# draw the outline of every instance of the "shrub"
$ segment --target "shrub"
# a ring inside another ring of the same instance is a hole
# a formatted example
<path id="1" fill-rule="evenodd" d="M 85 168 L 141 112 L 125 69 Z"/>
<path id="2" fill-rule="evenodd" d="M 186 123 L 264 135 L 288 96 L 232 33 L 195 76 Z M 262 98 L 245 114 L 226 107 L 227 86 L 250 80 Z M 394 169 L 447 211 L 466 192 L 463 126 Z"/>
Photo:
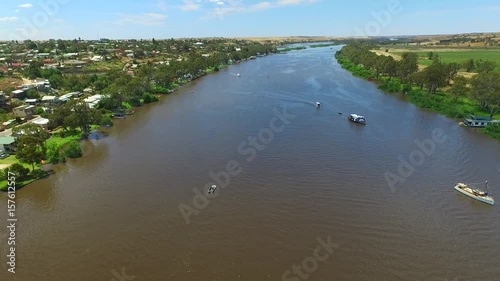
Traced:
<path id="1" fill-rule="evenodd" d="M 66 157 L 71 158 L 78 158 L 82 156 L 82 152 L 81 147 L 79 142 L 75 140 L 74 140 L 70 142 L 69 142 L 65 152 Z"/>
<path id="2" fill-rule="evenodd" d="M 151 95 L 147 93 L 143 94 L 142 98 L 144 103 L 146 103 L 147 104 L 152 102 L 151 97 Z"/>
<path id="3" fill-rule="evenodd" d="M 164 94 L 169 94 L 169 90 L 167 88 L 157 85 L 153 87 L 152 91 L 153 93 Z"/>
<path id="4" fill-rule="evenodd" d="M 8 169 L 3 169 L 1 170 L 0 171 L 0 181 L 3 181 L 7 180 L 8 176 Z"/>
<path id="5" fill-rule="evenodd" d="M 380 89 L 390 93 L 400 92 L 401 90 L 401 85 L 399 81 L 395 79 L 385 79 L 384 83 L 378 87 Z"/>
<path id="6" fill-rule="evenodd" d="M 30 171 L 29 169 L 18 163 L 13 163 L 8 169 L 7 167 L 8 171 L 7 173 L 10 172 L 15 174 L 16 179 L 20 179 L 21 180 L 25 178 L 26 178 Z"/>
<path id="7" fill-rule="evenodd" d="M 113 126 L 113 123 L 111 117 L 109 115 L 105 114 L 104 116 L 103 114 L 100 124 L 102 126 Z"/>
<path id="8" fill-rule="evenodd" d="M 31 174 L 33 177 L 38 179 L 43 178 L 49 175 L 49 173 L 43 170 L 39 169 L 32 171 Z"/>
<path id="9" fill-rule="evenodd" d="M 47 160 L 51 163 L 56 164 L 60 162 L 64 162 L 64 156 L 62 152 L 61 154 L 61 147 L 55 143 L 50 145 L 47 148 Z"/>
<path id="10" fill-rule="evenodd" d="M 482 132 L 496 139 L 500 139 L 500 124 L 496 124 L 491 124 L 481 129 Z"/>

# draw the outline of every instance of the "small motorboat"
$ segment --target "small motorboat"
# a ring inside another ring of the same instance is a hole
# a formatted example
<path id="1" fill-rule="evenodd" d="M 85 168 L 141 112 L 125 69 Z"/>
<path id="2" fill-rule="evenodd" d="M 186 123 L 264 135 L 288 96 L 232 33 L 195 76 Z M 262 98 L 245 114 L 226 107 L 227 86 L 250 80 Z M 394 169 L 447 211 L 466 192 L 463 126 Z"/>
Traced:
<path id="1" fill-rule="evenodd" d="M 342 112 L 339 111 L 338 114 L 341 115 L 342 115 Z"/>
<path id="2" fill-rule="evenodd" d="M 217 186 L 216 185 L 212 185 L 208 190 L 208 194 L 211 194 L 215 192 L 217 188 Z"/>
<path id="3" fill-rule="evenodd" d="M 366 120 L 364 116 L 359 115 L 355 114 L 350 114 L 348 119 L 353 122 L 362 124 L 366 124 Z"/>
<path id="4" fill-rule="evenodd" d="M 488 192 L 482 190 L 472 185 L 470 185 L 463 183 L 457 183 L 454 188 L 454 189 L 463 194 L 470 197 L 482 202 L 492 205 L 494 205 L 494 199 L 492 196 L 488 195 Z M 487 180 L 485 183 L 487 188 Z"/>
<path id="5" fill-rule="evenodd" d="M 240 77 L 241 76 L 240 73 L 237 73 L 237 76 Z"/>
<path id="6" fill-rule="evenodd" d="M 317 108 L 320 108 L 321 104 L 318 102 L 315 103 Z"/>

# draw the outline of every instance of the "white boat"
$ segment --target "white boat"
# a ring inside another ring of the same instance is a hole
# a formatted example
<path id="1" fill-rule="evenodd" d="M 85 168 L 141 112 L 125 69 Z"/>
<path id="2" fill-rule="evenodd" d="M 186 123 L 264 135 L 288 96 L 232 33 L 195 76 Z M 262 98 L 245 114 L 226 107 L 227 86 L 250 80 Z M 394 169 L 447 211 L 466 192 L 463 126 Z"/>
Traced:
<path id="1" fill-rule="evenodd" d="M 316 102 L 316 106 L 319 108 L 321 104 L 318 102 Z"/>
<path id="2" fill-rule="evenodd" d="M 216 185 L 212 185 L 208 190 L 208 194 L 211 194 L 215 192 L 217 188 L 217 186 Z"/>
<path id="3" fill-rule="evenodd" d="M 476 187 L 462 183 L 457 183 L 454 188 L 454 189 L 463 194 L 482 202 L 492 205 L 494 205 L 494 199 L 492 196 L 488 195 L 488 192 L 481 190 Z M 486 181 L 486 185 L 487 187 L 487 183 Z"/>
<path id="4" fill-rule="evenodd" d="M 348 118 L 349 118 L 349 120 L 353 122 L 362 124 L 366 124 L 366 120 L 364 116 L 359 115 L 355 114 L 350 114 Z"/>
<path id="5" fill-rule="evenodd" d="M 240 77 L 241 76 L 240 73 L 237 73 L 237 76 Z"/>

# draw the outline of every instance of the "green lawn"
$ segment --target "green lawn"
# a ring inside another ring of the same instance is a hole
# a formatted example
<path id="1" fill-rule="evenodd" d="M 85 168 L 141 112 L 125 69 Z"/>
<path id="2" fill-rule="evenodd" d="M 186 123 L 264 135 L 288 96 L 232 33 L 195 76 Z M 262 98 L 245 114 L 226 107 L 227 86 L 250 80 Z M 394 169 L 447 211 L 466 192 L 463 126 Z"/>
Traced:
<path id="1" fill-rule="evenodd" d="M 10 155 L 10 156 L 4 159 L 0 159 L 0 164 L 12 164 L 19 163 L 25 167 L 31 170 L 32 169 L 31 165 L 26 164 L 24 163 L 20 163 L 18 159 L 13 155 Z M 28 179 L 24 181 L 16 181 L 16 186 L 21 187 L 32 182 L 37 179 Z M 8 187 L 8 183 L 7 180 L 2 180 L 4 181 L 0 181 L 0 191 L 6 191 Z M 38 166 L 40 165 L 35 165 Z"/>
<path id="2" fill-rule="evenodd" d="M 81 136 L 80 132 L 79 134 L 77 134 L 63 138 L 58 136 L 53 136 L 49 139 L 46 142 L 47 146 L 50 146 L 55 144 L 61 147 L 74 140 L 80 140 L 82 136 Z"/>
<path id="3" fill-rule="evenodd" d="M 6 164 L 10 164 L 20 163 L 18 159 L 17 159 L 15 155 L 10 155 L 10 156 L 4 159 L 0 159 L 0 165 Z M 31 171 L 31 165 L 27 164 L 21 163 L 24 167 L 29 168 Z"/>
<path id="4" fill-rule="evenodd" d="M 481 51 L 477 50 L 469 51 L 433 51 L 433 53 L 439 55 L 439 56 L 443 62 L 448 63 L 456 62 L 457 63 L 462 63 L 469 59 L 480 60 L 478 59 L 493 61 L 497 62 L 497 69 L 500 69 L 500 49 L 493 50 L 485 50 Z M 428 59 L 428 55 L 429 51 L 417 51 L 419 58 L 419 64 L 429 66 L 433 61 Z M 394 54 L 400 55 L 403 53 L 395 53 Z M 415 52 L 411 50 L 407 50 L 410 52 Z"/>

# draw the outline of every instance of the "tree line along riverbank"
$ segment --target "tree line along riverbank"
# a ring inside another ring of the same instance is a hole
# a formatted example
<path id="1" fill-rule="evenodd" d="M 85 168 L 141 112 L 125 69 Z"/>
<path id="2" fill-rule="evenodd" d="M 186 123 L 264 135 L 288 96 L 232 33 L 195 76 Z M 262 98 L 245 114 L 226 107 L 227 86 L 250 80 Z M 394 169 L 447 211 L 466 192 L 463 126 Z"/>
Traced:
<path id="1" fill-rule="evenodd" d="M 477 65 L 477 75 L 468 78 L 458 75 L 459 70 L 465 66 L 458 63 L 444 63 L 437 54 L 433 56 L 431 65 L 419 70 L 418 54 L 409 52 L 401 54 L 401 59 L 397 60 L 390 56 L 378 55 L 370 51 L 375 46 L 364 43 L 350 43 L 334 54 L 338 62 L 344 69 L 349 71 L 355 76 L 375 82 L 382 91 L 389 93 L 404 93 L 407 100 L 421 108 L 427 109 L 454 118 L 463 118 L 471 115 L 478 116 L 485 116 L 493 119 L 500 118 L 500 73 L 496 71 L 496 62 L 490 61 L 481 61 L 481 65 Z M 480 130 L 495 139 L 500 139 L 500 124 L 491 124 Z"/>

